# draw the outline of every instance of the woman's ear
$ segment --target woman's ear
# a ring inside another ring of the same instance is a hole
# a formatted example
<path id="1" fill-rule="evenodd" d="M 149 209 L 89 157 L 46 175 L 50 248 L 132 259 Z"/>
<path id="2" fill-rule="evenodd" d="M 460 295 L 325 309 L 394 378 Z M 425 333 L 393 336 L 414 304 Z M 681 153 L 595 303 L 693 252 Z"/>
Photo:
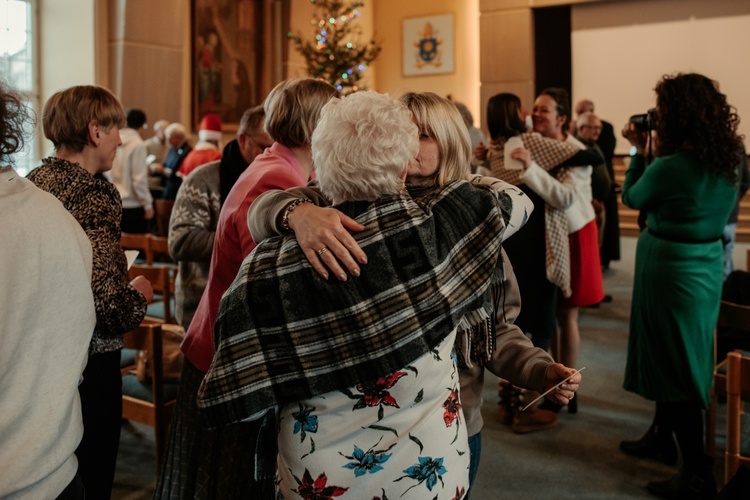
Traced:
<path id="1" fill-rule="evenodd" d="M 100 142 L 99 139 L 99 132 L 100 128 L 98 123 L 94 120 L 90 121 L 88 126 L 89 138 L 90 141 L 94 146 L 98 146 Z"/>
<path id="2" fill-rule="evenodd" d="M 410 161 L 404 164 L 404 167 L 401 174 L 400 175 L 400 179 L 405 182 L 406 178 L 408 174 L 409 165 L 411 164 L 413 160 Z"/>

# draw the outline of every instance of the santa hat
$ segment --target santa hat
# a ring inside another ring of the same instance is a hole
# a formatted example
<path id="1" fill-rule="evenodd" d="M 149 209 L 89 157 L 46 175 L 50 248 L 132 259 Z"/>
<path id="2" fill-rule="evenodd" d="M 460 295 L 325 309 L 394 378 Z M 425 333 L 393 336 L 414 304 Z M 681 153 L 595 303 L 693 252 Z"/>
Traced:
<path id="1" fill-rule="evenodd" d="M 205 115 L 200 121 L 198 134 L 199 140 L 206 141 L 219 141 L 222 136 L 221 130 L 222 128 L 222 124 L 220 118 L 215 114 L 211 113 Z"/>

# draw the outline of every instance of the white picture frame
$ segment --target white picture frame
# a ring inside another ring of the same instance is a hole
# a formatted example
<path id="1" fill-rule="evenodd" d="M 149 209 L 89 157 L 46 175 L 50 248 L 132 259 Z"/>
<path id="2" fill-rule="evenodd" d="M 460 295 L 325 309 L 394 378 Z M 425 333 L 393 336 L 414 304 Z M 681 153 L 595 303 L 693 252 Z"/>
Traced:
<path id="1" fill-rule="evenodd" d="M 404 19 L 403 23 L 402 58 L 403 62 L 402 67 L 404 77 L 455 73 L 454 54 L 455 50 L 454 35 L 454 14 L 444 14 L 424 17 Z"/>

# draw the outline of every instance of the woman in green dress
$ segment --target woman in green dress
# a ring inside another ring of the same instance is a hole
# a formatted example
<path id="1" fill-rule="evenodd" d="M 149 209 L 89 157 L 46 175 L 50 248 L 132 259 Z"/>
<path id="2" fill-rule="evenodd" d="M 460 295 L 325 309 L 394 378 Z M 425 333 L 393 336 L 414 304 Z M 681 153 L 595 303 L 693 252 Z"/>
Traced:
<path id="1" fill-rule="evenodd" d="M 650 134 L 629 123 L 622 132 L 636 149 L 627 172 L 622 193 L 623 203 L 632 208 L 646 211 L 647 226 L 639 237 L 636 254 L 628 354 L 624 388 L 656 402 L 654 423 L 641 440 L 621 442 L 621 449 L 632 455 L 651 458 L 673 465 L 677 460 L 676 436 L 683 459 L 679 473 L 667 481 L 649 483 L 648 490 L 664 498 L 714 498 L 716 486 L 712 473 L 712 460 L 704 454 L 702 412 L 707 407 L 712 380 L 713 358 L 713 332 L 719 309 L 722 281 L 722 233 L 736 197 L 735 172 L 741 141 L 736 132 L 739 119 L 713 81 L 699 74 L 680 74 L 665 77 L 656 85 L 657 103 L 651 127 L 654 131 L 654 159 L 648 166 L 645 155 Z"/>

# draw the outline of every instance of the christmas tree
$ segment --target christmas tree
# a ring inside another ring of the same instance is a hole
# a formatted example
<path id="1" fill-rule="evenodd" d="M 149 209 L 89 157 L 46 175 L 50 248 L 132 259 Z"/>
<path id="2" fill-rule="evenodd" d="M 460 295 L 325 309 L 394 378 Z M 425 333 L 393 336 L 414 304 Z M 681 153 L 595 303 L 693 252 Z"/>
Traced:
<path id="1" fill-rule="evenodd" d="M 304 57 L 310 76 L 329 82 L 344 94 L 363 89 L 359 82 L 368 66 L 378 55 L 382 47 L 374 40 L 364 43 L 360 42 L 362 28 L 355 23 L 360 14 L 359 8 L 364 6 L 364 2 L 346 2 L 338 0 L 309 0 L 322 10 L 313 15 L 312 23 L 315 27 L 315 41 L 303 40 L 301 35 L 296 36 L 291 32 L 287 35 L 296 45 L 296 50 Z"/>

